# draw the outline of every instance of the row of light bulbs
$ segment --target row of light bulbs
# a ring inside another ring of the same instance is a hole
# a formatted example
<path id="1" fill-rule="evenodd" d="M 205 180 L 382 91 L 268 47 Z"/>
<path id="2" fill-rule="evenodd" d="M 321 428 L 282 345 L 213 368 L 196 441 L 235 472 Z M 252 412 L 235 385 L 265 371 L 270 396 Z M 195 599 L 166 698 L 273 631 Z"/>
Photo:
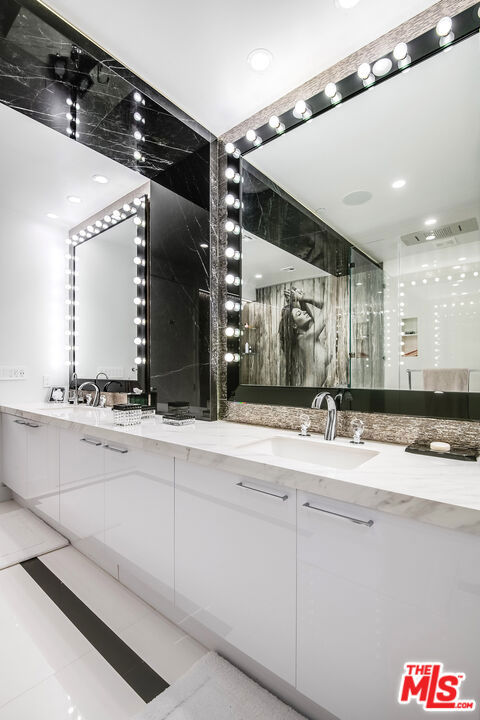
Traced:
<path id="1" fill-rule="evenodd" d="M 242 230 L 240 225 L 233 217 L 228 217 L 225 223 L 225 230 L 229 238 L 229 243 L 225 250 L 225 255 L 227 259 L 227 273 L 225 277 L 227 288 L 238 288 L 241 284 L 241 279 L 237 270 L 237 264 L 241 257 L 241 252 L 235 245 L 236 238 L 240 239 Z M 227 363 L 237 363 L 241 360 L 238 350 L 238 342 L 242 333 L 239 327 L 239 314 L 241 310 L 241 302 L 233 299 L 227 299 L 225 306 L 227 313 L 234 314 L 236 319 L 236 323 L 229 322 L 224 330 L 225 336 L 230 343 L 235 342 L 235 350 L 228 350 L 223 357 Z M 225 204 L 227 208 L 227 213 L 235 215 L 243 207 L 239 196 L 229 191 L 225 197 Z M 240 185 L 243 180 L 237 168 L 229 165 L 226 170 L 225 175 L 227 180 L 236 185 Z M 231 143 L 226 143 L 225 148 L 226 153 L 231 156 L 236 162 L 241 156 L 240 150 Z M 262 140 L 252 131 L 246 134 L 254 145 L 259 145 Z"/>
<path id="2" fill-rule="evenodd" d="M 121 209 L 117 209 L 98 220 L 66 239 L 66 243 L 74 247 L 91 238 L 94 234 L 98 234 L 119 222 L 132 216 L 136 227 L 136 234 L 133 241 L 137 248 L 137 254 L 134 258 L 136 274 L 132 280 L 138 289 L 137 295 L 134 299 L 134 303 L 137 308 L 137 315 L 133 321 L 137 328 L 137 335 L 134 339 L 137 355 L 134 360 L 136 365 L 146 364 L 146 354 L 139 351 L 146 346 L 145 330 L 146 324 L 146 300 L 141 295 L 146 285 L 146 259 L 144 255 L 146 244 L 143 231 L 146 225 L 146 221 L 137 215 L 138 208 L 145 209 L 145 198 L 135 197 L 132 203 L 124 203 Z M 68 278 L 64 288 L 70 293 L 65 302 L 68 308 L 73 308 L 72 314 L 68 313 L 65 317 L 69 327 L 64 333 L 72 339 L 74 335 L 78 337 L 78 331 L 74 329 L 74 323 L 78 313 L 79 301 L 73 299 L 71 294 L 74 290 L 74 279 L 78 274 L 75 255 L 69 252 L 65 255 L 67 262 L 66 274 Z M 78 350 L 78 346 L 70 341 L 66 348 L 69 353 Z M 73 364 L 73 360 L 69 358 L 66 363 L 68 367 Z M 138 335 L 138 331 L 142 331 L 142 335 Z"/>
<path id="3" fill-rule="evenodd" d="M 376 61 L 372 66 L 366 62 L 362 63 L 357 70 L 357 74 L 366 89 L 374 84 L 377 78 L 387 75 L 393 67 L 391 58 L 385 57 Z M 444 17 L 436 24 L 436 32 L 440 39 L 439 43 L 442 48 L 455 40 L 452 30 L 452 18 Z M 399 70 L 404 70 L 411 64 L 412 60 L 409 54 L 407 42 L 400 42 L 394 47 L 392 54 Z M 295 118 L 307 121 L 312 117 L 312 108 L 303 100 L 297 100 L 292 113 Z M 331 104 L 335 105 L 341 102 L 342 96 L 334 82 L 328 82 L 324 89 L 325 96 L 330 99 Z M 244 138 L 256 148 L 264 141 L 254 129 L 248 129 Z M 269 120 L 269 126 L 279 135 L 285 132 L 286 128 L 277 115 L 273 115 Z M 233 143 L 227 143 L 225 147 L 226 153 L 236 158 L 240 158 L 241 152 Z M 240 178 L 233 168 L 229 168 L 227 178 L 240 183 Z"/>
<path id="4" fill-rule="evenodd" d="M 66 130 L 67 135 L 78 140 L 79 136 L 78 125 L 80 124 L 80 120 L 78 118 L 78 111 L 80 110 L 80 106 L 78 102 L 74 102 L 69 96 L 66 100 L 66 103 L 68 107 L 66 114 L 66 118 L 69 124 L 67 125 Z"/>
<path id="5" fill-rule="evenodd" d="M 142 130 L 142 126 L 145 125 L 145 118 L 139 110 L 137 106 L 145 105 L 145 101 L 141 94 L 137 91 L 135 91 L 133 97 L 136 104 L 136 108 L 133 113 L 133 119 L 135 123 L 133 132 L 133 136 L 137 144 L 137 145 L 133 153 L 134 160 L 138 162 L 145 162 L 145 157 L 139 147 L 141 147 L 141 143 L 145 142 L 145 137 Z"/>

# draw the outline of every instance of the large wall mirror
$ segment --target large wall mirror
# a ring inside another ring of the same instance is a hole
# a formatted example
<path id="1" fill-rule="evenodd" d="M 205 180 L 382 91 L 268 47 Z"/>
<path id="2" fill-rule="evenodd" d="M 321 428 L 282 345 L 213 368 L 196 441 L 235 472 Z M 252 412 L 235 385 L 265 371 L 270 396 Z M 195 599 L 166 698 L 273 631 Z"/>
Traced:
<path id="1" fill-rule="evenodd" d="M 0 126 L 2 145 L 1 229 L 6 240 L 1 287 L 3 305 L 15 302 L 15 313 L 3 312 L 1 329 L 6 338 L 1 365 L 26 367 L 32 392 L 38 396 L 52 385 L 64 385 L 76 372 L 79 382 L 97 378 L 102 393 L 108 380 L 117 380 L 106 392 L 134 392 L 137 387 L 149 394 L 159 413 L 167 410 L 172 402 L 187 406 L 200 419 L 216 418 L 216 390 L 211 358 L 210 226 L 210 164 L 212 134 L 37 0 L 3 0 L 0 15 Z"/>
<path id="2" fill-rule="evenodd" d="M 272 118 L 269 137 L 261 138 L 262 130 L 250 131 L 243 143 L 239 167 L 241 246 L 241 297 L 239 351 L 226 359 L 238 361 L 238 385 L 230 396 L 240 399 L 296 404 L 293 398 L 308 398 L 317 388 L 351 388 L 353 397 L 363 398 L 364 409 L 370 409 L 372 394 L 385 398 L 395 390 L 396 412 L 415 412 L 416 400 L 420 414 L 449 414 L 435 395 L 480 393 L 480 94 L 475 90 L 480 62 L 480 39 L 478 32 L 456 43 L 454 30 L 466 25 L 463 13 L 445 36 L 433 30 L 429 38 L 438 52 L 422 62 L 412 62 L 409 48 L 399 48 L 385 62 L 393 77 L 374 76 L 370 68 L 362 88 L 345 101 L 338 86 L 327 87 L 322 100 L 330 105 L 313 118 L 309 104 L 301 103 L 305 121 L 290 129 L 283 126 L 284 119 Z M 452 414 L 473 416 L 479 405 L 463 398 Z M 468 17 L 472 29 L 480 20 L 474 7 Z M 235 241 L 236 217 L 232 216 L 229 236 Z M 417 400 L 405 399 L 397 391 L 409 393 Z M 395 63 L 403 51 L 407 58 Z"/>

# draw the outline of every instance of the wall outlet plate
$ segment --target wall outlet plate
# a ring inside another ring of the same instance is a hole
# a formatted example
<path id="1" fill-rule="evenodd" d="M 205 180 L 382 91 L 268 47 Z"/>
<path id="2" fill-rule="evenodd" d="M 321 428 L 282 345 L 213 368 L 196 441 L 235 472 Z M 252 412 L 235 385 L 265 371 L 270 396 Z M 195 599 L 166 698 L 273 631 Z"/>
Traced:
<path id="1" fill-rule="evenodd" d="M 27 368 L 24 366 L 0 366 L 0 381 L 25 380 L 27 377 Z"/>

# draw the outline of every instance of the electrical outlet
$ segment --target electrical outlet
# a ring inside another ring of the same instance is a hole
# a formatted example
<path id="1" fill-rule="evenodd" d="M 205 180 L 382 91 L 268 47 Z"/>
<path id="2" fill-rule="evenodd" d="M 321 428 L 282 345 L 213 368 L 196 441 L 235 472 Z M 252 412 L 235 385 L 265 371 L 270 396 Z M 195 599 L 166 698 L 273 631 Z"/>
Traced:
<path id="1" fill-rule="evenodd" d="M 0 366 L 0 381 L 25 380 L 27 376 L 27 368 L 24 366 Z"/>
<path id="2" fill-rule="evenodd" d="M 43 386 L 44 388 L 48 388 L 51 387 L 50 375 L 44 375 L 43 378 Z"/>

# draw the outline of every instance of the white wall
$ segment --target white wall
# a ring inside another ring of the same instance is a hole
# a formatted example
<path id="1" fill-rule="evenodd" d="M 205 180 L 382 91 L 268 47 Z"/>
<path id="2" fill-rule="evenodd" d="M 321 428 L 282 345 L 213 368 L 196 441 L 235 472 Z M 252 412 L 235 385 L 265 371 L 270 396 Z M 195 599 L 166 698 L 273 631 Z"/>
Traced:
<path id="1" fill-rule="evenodd" d="M 10 207 L 0 207 L 0 366 L 11 365 L 22 365 L 27 367 L 26 380 L 0 381 L 0 401 L 14 401 L 35 402 L 45 400 L 49 390 L 43 387 L 43 376 L 49 376 L 52 384 L 66 385 L 67 379 L 65 340 L 65 253 L 64 232 L 46 218 L 44 223 L 15 211 Z"/>

